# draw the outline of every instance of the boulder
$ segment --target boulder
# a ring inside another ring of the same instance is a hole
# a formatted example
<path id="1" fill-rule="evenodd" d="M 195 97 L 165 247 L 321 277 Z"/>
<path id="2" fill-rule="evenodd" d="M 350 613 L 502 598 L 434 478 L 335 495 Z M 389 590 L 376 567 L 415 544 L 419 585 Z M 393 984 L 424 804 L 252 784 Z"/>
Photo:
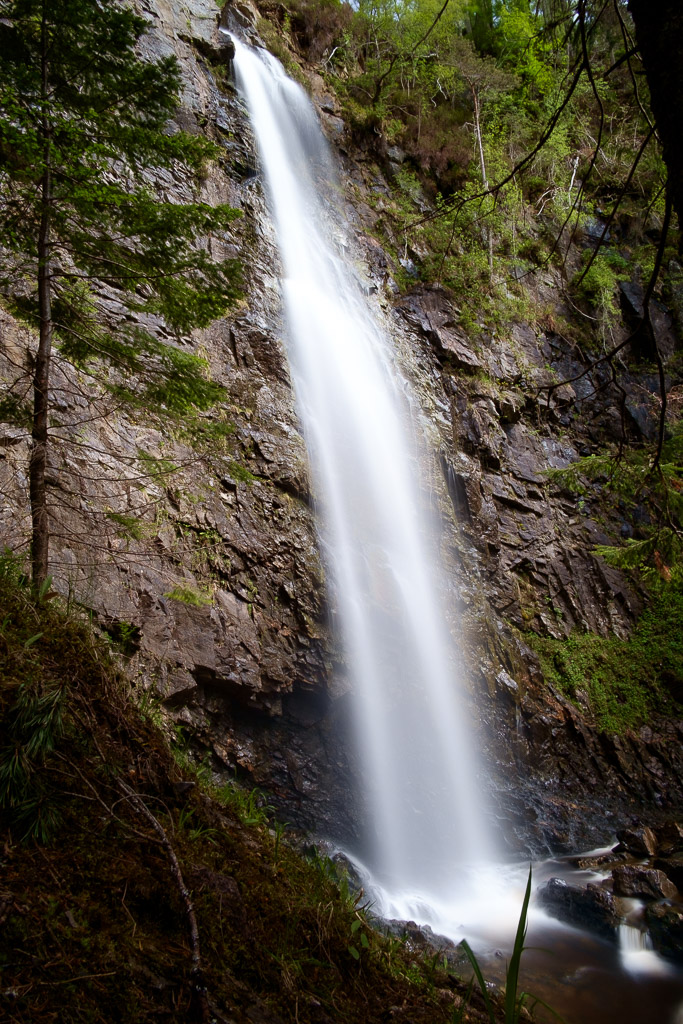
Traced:
<path id="1" fill-rule="evenodd" d="M 657 839 L 652 829 L 646 826 L 639 826 L 628 829 L 624 829 L 617 832 L 617 838 L 624 849 L 628 852 L 637 856 L 646 856 L 650 857 L 655 855 L 657 851 Z"/>
<path id="2" fill-rule="evenodd" d="M 663 956 L 683 964 L 683 907 L 660 902 L 651 904 L 646 909 L 646 920 L 655 950 Z"/>
<path id="3" fill-rule="evenodd" d="M 653 867 L 663 872 L 678 889 L 683 893 L 683 854 L 677 854 L 669 857 L 657 858 L 653 863 Z"/>
<path id="4" fill-rule="evenodd" d="M 672 821 L 658 827 L 654 830 L 656 838 L 658 854 L 666 856 L 683 852 L 683 824 L 676 821 Z"/>
<path id="5" fill-rule="evenodd" d="M 627 864 L 618 866 L 612 871 L 613 887 L 614 895 L 647 899 L 668 899 L 677 897 L 677 888 L 663 871 L 653 868 Z"/>
<path id="6" fill-rule="evenodd" d="M 594 871 L 610 869 L 624 861 L 626 855 L 622 853 L 615 853 L 611 850 L 609 853 L 572 857 L 569 862 L 574 866 L 582 870 L 592 870 Z"/>
<path id="7" fill-rule="evenodd" d="M 584 888 L 570 885 L 560 878 L 552 878 L 537 894 L 537 902 L 554 917 L 568 924 L 588 930 L 604 939 L 615 941 L 621 919 L 616 907 L 612 894 L 599 886 L 591 884 Z"/>

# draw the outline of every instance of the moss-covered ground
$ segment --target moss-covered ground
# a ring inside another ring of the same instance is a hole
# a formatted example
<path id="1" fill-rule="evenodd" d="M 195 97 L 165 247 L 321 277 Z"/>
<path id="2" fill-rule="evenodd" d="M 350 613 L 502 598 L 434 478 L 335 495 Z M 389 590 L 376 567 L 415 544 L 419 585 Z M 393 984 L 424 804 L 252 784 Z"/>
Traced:
<path id="1" fill-rule="evenodd" d="M 369 926 L 359 901 L 332 878 L 323 861 L 311 862 L 281 841 L 281 831 L 266 820 L 253 798 L 217 789 L 176 757 L 150 715 L 141 713 L 108 645 L 74 614 L 67 615 L 49 595 L 34 601 L 11 559 L 0 563 L 0 1017 L 15 1024 L 178 1021 L 225 1022 L 362 1022 L 399 1021 L 430 1024 L 454 1020 L 459 1006 L 466 1022 L 484 1019 L 475 994 L 465 1007 L 463 983 L 402 941 L 381 936 Z"/>

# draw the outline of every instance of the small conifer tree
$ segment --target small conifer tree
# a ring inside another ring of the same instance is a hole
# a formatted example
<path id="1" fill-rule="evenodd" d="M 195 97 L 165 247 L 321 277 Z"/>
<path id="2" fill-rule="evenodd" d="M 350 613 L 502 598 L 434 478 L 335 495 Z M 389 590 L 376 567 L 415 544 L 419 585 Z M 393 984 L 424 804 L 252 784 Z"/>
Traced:
<path id="1" fill-rule="evenodd" d="M 110 368 L 110 384 L 123 394 L 175 412 L 210 408 L 223 392 L 206 376 L 204 362 L 177 344 L 161 342 L 151 326 L 160 319 L 176 338 L 219 317 L 238 295 L 236 261 L 214 262 L 204 245 L 210 233 L 222 233 L 237 213 L 227 205 L 211 206 L 201 202 L 178 204 L 161 198 L 154 174 L 167 168 L 195 183 L 216 148 L 205 138 L 174 129 L 170 121 L 179 104 L 180 73 L 174 57 L 143 61 L 136 49 L 147 24 L 120 0 L 0 0 L 0 288 L 15 310 L 37 329 L 38 345 L 33 372 L 32 445 L 29 472 L 32 536 L 31 556 L 34 584 L 39 586 L 47 576 L 49 531 L 46 491 L 51 354 L 54 342 L 71 362 L 81 366 L 104 359 Z M 120 306 L 138 315 L 113 317 L 108 324 L 96 312 L 96 292 L 113 292 Z"/>

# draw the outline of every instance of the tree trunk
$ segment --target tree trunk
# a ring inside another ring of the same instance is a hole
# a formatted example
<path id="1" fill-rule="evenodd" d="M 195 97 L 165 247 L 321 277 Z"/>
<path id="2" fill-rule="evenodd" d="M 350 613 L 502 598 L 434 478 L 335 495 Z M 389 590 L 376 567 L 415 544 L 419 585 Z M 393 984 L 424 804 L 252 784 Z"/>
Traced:
<path id="1" fill-rule="evenodd" d="M 679 225 L 683 225 L 683 133 L 680 128 L 683 115 L 683 77 L 680 72 L 683 65 L 683 3 L 679 0 L 629 0 L 628 6 L 636 28 L 636 35 L 650 91 L 651 105 L 663 150 L 663 157 L 667 167 L 669 192 L 679 220 Z"/>
<path id="2" fill-rule="evenodd" d="M 479 98 L 476 86 L 470 82 L 470 87 L 473 101 L 475 124 L 475 133 L 480 163 L 482 178 L 484 189 L 488 191 L 489 187 L 489 183 L 486 169 L 480 118 Z M 487 244 L 488 254 L 489 276 L 490 281 L 493 282 L 493 232 L 490 224 L 484 227 L 484 237 Z"/>
<path id="3" fill-rule="evenodd" d="M 34 397 L 32 436 L 32 448 L 29 467 L 29 486 L 32 522 L 32 541 L 31 546 L 32 578 L 34 587 L 39 588 L 48 576 L 49 525 L 46 490 L 50 365 L 53 329 L 51 303 L 51 274 L 50 257 L 51 203 L 52 197 L 50 132 L 46 109 L 48 98 L 48 42 L 45 16 L 42 27 L 42 126 L 44 134 L 44 164 L 41 184 L 42 208 L 38 242 L 38 280 L 39 342 L 33 381 Z"/>

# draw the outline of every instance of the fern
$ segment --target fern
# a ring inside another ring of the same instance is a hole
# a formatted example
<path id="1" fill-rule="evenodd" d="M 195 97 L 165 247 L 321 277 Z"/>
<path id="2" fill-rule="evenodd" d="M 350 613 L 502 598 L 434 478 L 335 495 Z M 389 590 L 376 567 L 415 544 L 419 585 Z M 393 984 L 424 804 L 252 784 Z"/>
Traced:
<path id="1" fill-rule="evenodd" d="M 52 796 L 46 787 L 40 773 L 50 755 L 54 750 L 64 731 L 65 692 L 59 687 L 39 692 L 24 682 L 18 687 L 16 699 L 8 714 L 7 742 L 0 750 L 0 807 L 9 811 L 14 822 L 20 827 L 22 841 L 33 838 L 46 843 L 59 823 L 59 814 L 54 805 Z"/>
<path id="2" fill-rule="evenodd" d="M 619 454 L 592 455 L 578 460 L 566 468 L 548 471 L 547 477 L 574 496 L 590 495 L 620 515 L 637 521 L 638 537 L 627 540 L 624 545 L 602 545 L 595 548 L 595 552 L 616 568 L 638 569 L 646 573 L 656 572 L 666 581 L 670 576 L 670 567 L 683 562 L 683 424 L 678 424 L 664 445 L 659 466 L 652 470 L 649 451 L 642 448 L 631 448 Z M 647 519 L 638 513 L 641 507 L 647 508 Z"/>

